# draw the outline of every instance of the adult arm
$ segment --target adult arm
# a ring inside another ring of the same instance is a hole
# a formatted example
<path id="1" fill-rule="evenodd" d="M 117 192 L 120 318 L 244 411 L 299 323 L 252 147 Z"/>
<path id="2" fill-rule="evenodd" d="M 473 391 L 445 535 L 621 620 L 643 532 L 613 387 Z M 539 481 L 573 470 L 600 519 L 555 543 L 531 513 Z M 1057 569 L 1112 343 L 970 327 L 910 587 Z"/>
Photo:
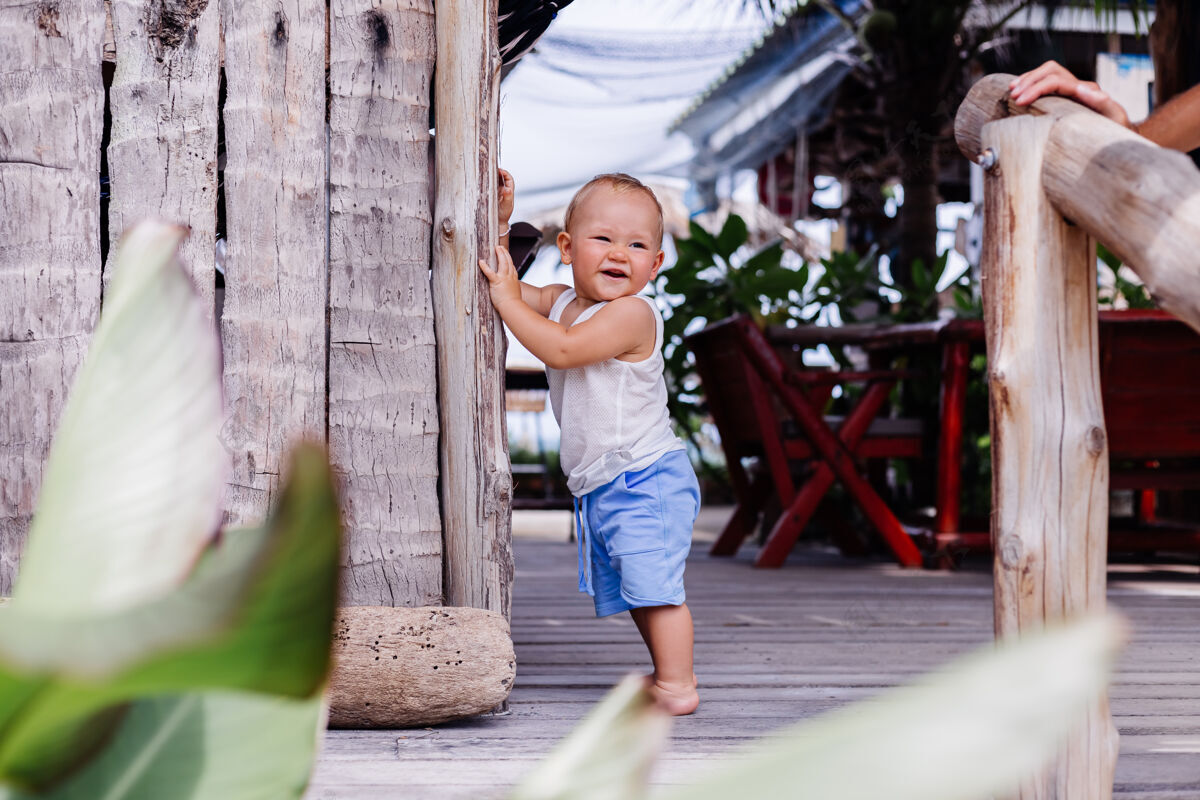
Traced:
<path id="1" fill-rule="evenodd" d="M 1074 99 L 1161 146 L 1186 152 L 1200 147 L 1200 86 L 1188 90 L 1157 109 L 1145 120 L 1139 123 L 1131 123 L 1124 108 L 1103 91 L 1095 82 L 1081 81 L 1056 62 L 1048 61 L 1037 68 L 1021 75 L 1010 84 L 1010 94 L 1017 105 L 1028 105 L 1043 95 L 1056 94 Z"/>
<path id="2" fill-rule="evenodd" d="M 1146 138 L 1164 147 L 1187 152 L 1200 148 L 1200 84 L 1176 96 L 1156 110 L 1142 123 L 1133 125 L 1133 129 Z"/>

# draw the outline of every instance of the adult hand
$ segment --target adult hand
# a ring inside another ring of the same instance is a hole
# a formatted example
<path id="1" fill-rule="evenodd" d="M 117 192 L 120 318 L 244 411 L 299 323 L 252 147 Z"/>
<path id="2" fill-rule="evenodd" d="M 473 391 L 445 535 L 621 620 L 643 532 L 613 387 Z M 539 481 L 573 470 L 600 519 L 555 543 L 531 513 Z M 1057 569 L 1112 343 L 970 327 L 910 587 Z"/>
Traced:
<path id="1" fill-rule="evenodd" d="M 1053 61 L 1048 61 L 1035 69 L 1023 74 L 1010 83 L 1010 95 L 1018 106 L 1028 105 L 1043 96 L 1053 94 L 1075 99 L 1106 117 L 1128 128 L 1133 128 L 1124 108 L 1104 92 L 1095 82 L 1079 80 L 1061 65 Z"/>
<path id="2" fill-rule="evenodd" d="M 499 167 L 498 171 L 497 194 L 498 225 L 503 228 L 508 224 L 513 212 L 515 193 L 515 183 L 511 173 Z"/>
<path id="3" fill-rule="evenodd" d="M 481 270 L 488 279 L 490 286 L 490 296 L 493 304 L 497 310 L 503 312 L 502 305 L 514 300 L 521 301 L 522 297 L 521 285 L 517 275 L 517 271 L 507 248 L 497 244 L 496 248 L 497 258 L 497 268 L 493 271 L 486 260 L 480 259 L 479 264 Z"/>

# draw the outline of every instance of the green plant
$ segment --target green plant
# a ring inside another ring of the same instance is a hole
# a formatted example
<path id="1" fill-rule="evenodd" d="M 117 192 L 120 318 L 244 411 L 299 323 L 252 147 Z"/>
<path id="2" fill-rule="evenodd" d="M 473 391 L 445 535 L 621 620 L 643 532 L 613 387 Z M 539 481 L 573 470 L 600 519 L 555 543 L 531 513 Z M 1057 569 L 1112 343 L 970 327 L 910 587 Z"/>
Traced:
<path id="1" fill-rule="evenodd" d="M 1117 307 L 1122 306 L 1132 309 L 1153 309 L 1159 307 L 1144 285 L 1139 282 L 1130 281 L 1121 275 L 1123 264 L 1121 259 L 1101 244 L 1097 244 L 1098 261 L 1111 273 L 1113 284 L 1111 291 L 1099 293 L 1098 304 L 1102 307 Z"/>
<path id="2" fill-rule="evenodd" d="M 723 800 L 730 797 L 787 797 L 799 800 L 847 800 L 865 798 L 896 800 L 966 800 L 1011 794 L 1020 782 L 1047 763 L 1060 743 L 1102 695 L 1123 634 L 1120 623 L 1111 617 L 1098 617 L 985 648 L 910 685 L 795 726 L 760 741 L 728 765 L 704 777 L 703 781 L 662 795 L 670 800 Z M 633 676 L 618 686 L 558 748 L 511 793 L 509 800 L 634 800 L 647 797 L 646 777 L 667 735 L 667 720 L 654 707 L 641 679 Z"/>
<path id="3" fill-rule="evenodd" d="M 775 242 L 745 257 L 740 257 L 750 238 L 745 220 L 731 213 L 715 236 L 694 222 L 690 223 L 690 238 L 676 238 L 677 262 L 663 273 L 654 286 L 655 296 L 663 298 L 669 310 L 664 316 L 664 352 L 669 411 L 677 426 L 699 452 L 703 452 L 696 440 L 703 419 L 699 383 L 693 372 L 693 361 L 683 342 L 684 335 L 704 324 L 742 313 L 751 315 L 761 323 L 780 322 L 794 317 L 807 302 L 808 266 L 803 263 L 795 270 L 784 264 L 782 243 Z"/>
<path id="4" fill-rule="evenodd" d="M 883 298 L 882 291 L 885 285 L 880 276 L 877 249 L 872 247 L 863 257 L 852 251 L 838 251 L 821 260 L 822 271 L 814 286 L 814 300 L 822 310 L 836 309 L 838 320 L 844 323 L 874 321 L 879 318 Z"/>
<path id="5" fill-rule="evenodd" d="M 665 368 L 670 413 L 678 428 L 701 456 L 700 467 L 711 476 L 723 480 L 720 468 L 704 459 L 701 432 L 705 417 L 701 388 L 691 355 L 683 343 L 684 335 L 708 323 L 741 313 L 754 317 L 761 324 L 812 324 L 820 317 L 846 323 L 867 322 L 885 323 L 929 321 L 938 318 L 940 286 L 944 281 L 949 255 L 943 252 L 928 270 L 920 260 L 913 263 L 910 286 L 904 287 L 885 277 L 876 247 L 861 256 L 851 251 L 838 251 L 821 260 L 818 270 L 803 262 L 795 269 L 785 263 L 779 242 L 741 259 L 750 237 L 744 220 L 731 214 L 716 236 L 691 222 L 691 237 L 676 239 L 678 262 L 665 272 L 654 288 L 669 310 L 664 314 Z M 937 381 L 910 381 L 892 399 L 893 412 L 901 416 L 925 418 L 929 431 L 937 428 Z M 951 282 L 955 301 L 953 314 L 977 319 L 983 312 L 967 270 Z M 900 365 L 934 377 L 940 369 L 939 354 L 932 352 L 906 355 Z M 842 407 L 862 389 L 851 384 L 830 406 L 830 413 L 845 413 Z M 965 458 L 973 474 L 977 463 L 988 458 L 988 451 L 969 448 Z M 845 369 L 852 365 L 843 348 L 830 347 L 831 357 Z M 899 486 L 908 486 L 906 464 L 898 461 L 895 466 Z M 982 430 L 986 432 L 986 398 L 982 400 L 983 417 Z M 928 494 L 927 487 L 917 486 L 916 495 Z M 973 421 L 981 415 L 975 413 L 967 415 Z"/>
<path id="6" fill-rule="evenodd" d="M 323 720 L 322 690 L 329 663 L 329 639 L 336 606 L 339 522 L 330 469 L 322 449 L 304 445 L 293 454 L 285 486 L 263 528 L 215 533 L 226 466 L 218 437 L 222 419 L 216 334 L 174 256 L 183 229 L 145 222 L 126 235 L 116 256 L 115 273 L 90 351 L 76 380 L 54 442 L 13 598 L 0 614 L 0 797 L 214 799 L 299 797 L 307 780 Z"/>

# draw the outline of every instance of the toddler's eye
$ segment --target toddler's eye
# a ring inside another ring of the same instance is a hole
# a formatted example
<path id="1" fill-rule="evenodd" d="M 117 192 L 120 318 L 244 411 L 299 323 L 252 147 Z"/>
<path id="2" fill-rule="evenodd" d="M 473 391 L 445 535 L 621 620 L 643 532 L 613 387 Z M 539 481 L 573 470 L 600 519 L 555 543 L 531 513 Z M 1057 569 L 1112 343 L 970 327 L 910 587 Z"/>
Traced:
<path id="1" fill-rule="evenodd" d="M 609 242 L 609 237 L 600 235 L 598 235 L 594 237 L 593 238 L 599 241 L 605 242 Z"/>
<path id="2" fill-rule="evenodd" d="M 633 247 L 642 249 L 646 249 L 646 245 L 640 242 L 635 242 L 630 245 Z"/>

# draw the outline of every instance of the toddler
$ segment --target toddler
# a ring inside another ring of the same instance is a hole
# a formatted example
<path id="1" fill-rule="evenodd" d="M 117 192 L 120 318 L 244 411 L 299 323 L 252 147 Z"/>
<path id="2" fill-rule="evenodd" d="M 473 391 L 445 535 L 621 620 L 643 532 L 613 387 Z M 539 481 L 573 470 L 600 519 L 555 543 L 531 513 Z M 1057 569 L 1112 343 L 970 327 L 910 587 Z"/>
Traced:
<path id="1" fill-rule="evenodd" d="M 512 334 L 546 365 L 553 411 L 561 429 L 560 460 L 573 495 L 578 519 L 580 590 L 593 595 L 597 617 L 629 611 L 649 651 L 655 669 L 648 684 L 660 705 L 674 715 L 692 714 L 699 702 L 693 670 L 693 624 L 685 600 L 683 573 L 699 502 L 698 484 L 682 443 L 670 428 L 661 351 L 664 324 L 652 300 L 638 294 L 658 273 L 664 258 L 662 209 L 652 190 L 628 174 L 601 174 L 584 185 L 571 200 L 557 244 L 563 263 L 571 265 L 574 286 L 554 285 L 538 288 L 520 282 L 507 248 L 507 223 L 512 210 L 512 177 L 501 170 L 499 213 L 502 232 L 495 272 L 482 260 L 479 266 L 490 282 L 491 300 Z"/>

